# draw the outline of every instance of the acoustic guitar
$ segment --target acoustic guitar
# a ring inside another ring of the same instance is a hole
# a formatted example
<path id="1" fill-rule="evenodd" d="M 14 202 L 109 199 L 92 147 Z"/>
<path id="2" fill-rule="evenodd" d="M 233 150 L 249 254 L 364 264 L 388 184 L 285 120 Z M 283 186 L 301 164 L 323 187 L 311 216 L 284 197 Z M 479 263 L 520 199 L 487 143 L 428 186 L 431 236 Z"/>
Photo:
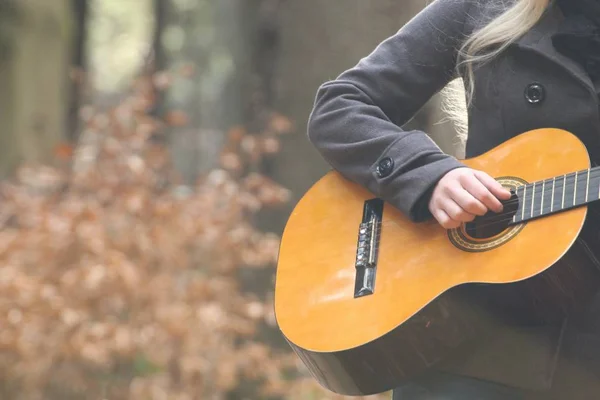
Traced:
<path id="1" fill-rule="evenodd" d="M 489 213 L 456 229 L 446 230 L 433 220 L 422 223 L 411 222 L 397 209 L 334 171 L 328 173 L 305 194 L 294 208 L 283 232 L 276 274 L 275 295 L 275 314 L 280 331 L 317 381 L 331 391 L 347 395 L 368 395 L 387 391 L 416 376 L 465 346 L 479 334 L 478 325 L 483 319 L 479 305 L 468 298 L 469 289 L 509 294 L 511 299 L 528 299 L 515 305 L 522 312 L 559 318 L 590 292 L 579 285 L 598 287 L 598 271 L 585 263 L 569 263 L 566 267 L 559 262 L 574 245 L 584 226 L 589 203 L 600 199 L 600 168 L 591 168 L 587 148 L 571 133 L 556 129 L 540 129 L 521 134 L 480 156 L 462 161 L 469 167 L 487 172 L 513 193 L 501 213 Z"/>

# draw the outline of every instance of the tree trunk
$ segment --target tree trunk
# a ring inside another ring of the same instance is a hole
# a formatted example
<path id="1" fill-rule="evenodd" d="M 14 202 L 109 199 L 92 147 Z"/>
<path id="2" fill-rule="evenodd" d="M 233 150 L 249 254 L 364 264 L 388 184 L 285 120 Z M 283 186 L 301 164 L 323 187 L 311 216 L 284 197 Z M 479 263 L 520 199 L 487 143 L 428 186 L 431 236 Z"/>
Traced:
<path id="1" fill-rule="evenodd" d="M 162 46 L 163 35 L 165 31 L 169 9 L 169 2 L 165 0 L 153 0 L 153 9 L 155 18 L 154 27 L 154 31 L 152 40 L 153 58 L 153 66 L 156 71 L 161 71 L 165 69 L 167 65 L 166 57 L 163 45 Z"/>
<path id="2" fill-rule="evenodd" d="M 243 73 L 246 60 L 245 38 L 243 34 L 245 1 L 235 0 L 221 0 L 217 1 L 199 0 L 195 2 L 169 2 L 168 11 L 161 21 L 166 26 L 159 39 L 155 38 L 155 43 L 159 43 L 157 54 L 164 59 L 164 67 L 174 73 L 173 83 L 165 95 L 163 107 L 167 114 L 173 110 L 182 111 L 188 116 L 188 126 L 170 128 L 169 142 L 175 164 L 187 182 L 193 182 L 198 175 L 211 169 L 217 165 L 220 150 L 225 140 L 224 132 L 233 125 L 242 123 L 242 107 L 241 96 L 243 80 L 238 77 Z M 192 76 L 182 76 L 178 74 L 186 63 L 192 65 L 196 73 Z"/>
<path id="3" fill-rule="evenodd" d="M 19 19 L 7 40 L 9 50 L 0 62 L 0 177 L 8 176 L 20 162 L 46 162 L 50 160 L 56 145 L 65 139 L 66 121 L 68 106 L 68 73 L 70 26 L 70 2 L 66 0 L 25 0 L 17 3 Z"/>
<path id="4" fill-rule="evenodd" d="M 163 44 L 163 38 L 168 18 L 169 8 L 169 2 L 165 0 L 153 0 L 154 26 L 154 30 L 152 38 L 152 45 L 149 59 L 147 61 L 145 67 L 148 73 L 163 72 L 167 68 L 168 63 Z M 149 114 L 160 118 L 164 117 L 165 93 L 155 86 L 155 102 Z"/>
<path id="5" fill-rule="evenodd" d="M 89 0 L 72 0 L 72 5 L 74 21 L 72 59 L 70 68 L 74 71 L 71 83 L 71 94 L 68 121 L 69 126 L 68 131 L 68 137 L 71 142 L 76 142 L 79 130 L 79 117 L 78 112 L 83 100 L 82 96 L 82 92 L 84 81 L 84 73 L 87 68 L 87 58 L 86 47 L 88 35 L 87 28 L 87 23 L 89 15 Z"/>

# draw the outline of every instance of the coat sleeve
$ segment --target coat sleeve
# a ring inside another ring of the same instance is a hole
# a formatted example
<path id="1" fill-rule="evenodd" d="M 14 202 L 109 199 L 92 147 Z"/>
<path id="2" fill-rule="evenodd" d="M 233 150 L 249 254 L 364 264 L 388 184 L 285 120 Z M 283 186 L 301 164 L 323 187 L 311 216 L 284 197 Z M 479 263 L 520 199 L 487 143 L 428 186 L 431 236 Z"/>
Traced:
<path id="1" fill-rule="evenodd" d="M 416 223 L 430 218 L 427 206 L 431 191 L 439 179 L 452 169 L 464 166 L 460 161 L 445 153 L 422 131 L 401 129 L 431 97 L 444 87 L 454 77 L 459 43 L 466 36 L 465 21 L 469 14 L 470 0 L 435 0 L 391 37 L 380 44 L 372 53 L 334 80 L 323 84 L 318 91 L 308 125 L 308 137 L 329 164 L 347 178 L 361 185 L 399 209 Z"/>

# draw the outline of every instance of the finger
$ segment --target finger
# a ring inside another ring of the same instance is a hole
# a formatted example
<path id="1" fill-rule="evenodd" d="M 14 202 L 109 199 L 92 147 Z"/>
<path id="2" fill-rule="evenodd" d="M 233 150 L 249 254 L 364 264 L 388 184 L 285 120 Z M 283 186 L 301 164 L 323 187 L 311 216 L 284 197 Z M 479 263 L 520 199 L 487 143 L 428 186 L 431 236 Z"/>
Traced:
<path id="1" fill-rule="evenodd" d="M 437 208 L 434 212 L 433 214 L 435 218 L 442 227 L 446 229 L 452 229 L 456 228 L 460 226 L 460 222 L 458 221 L 452 220 L 445 211 L 439 208 Z"/>
<path id="2" fill-rule="evenodd" d="M 472 221 L 476 216 L 470 213 L 469 213 L 462 208 L 452 199 L 448 198 L 441 205 L 441 209 L 446 212 L 447 215 L 452 219 L 456 221 L 463 222 L 468 222 Z"/>
<path id="3" fill-rule="evenodd" d="M 461 183 L 466 191 L 477 200 L 484 206 L 487 212 L 488 209 L 497 212 L 501 212 L 503 208 L 502 204 L 492 193 L 477 177 L 473 176 L 467 176 Z"/>
<path id="4" fill-rule="evenodd" d="M 497 181 L 486 173 L 482 171 L 475 170 L 475 175 L 479 181 L 483 183 L 491 192 L 495 196 L 499 199 L 503 200 L 507 200 L 511 198 L 511 192 L 505 188 Z"/>
<path id="5" fill-rule="evenodd" d="M 464 185 L 466 187 L 459 187 L 451 189 L 449 194 L 451 198 L 455 202 L 465 211 L 471 214 L 482 216 L 487 213 L 488 209 L 484 203 L 480 201 L 478 196 L 469 189 L 472 186 L 476 186 L 467 181 Z M 469 181 L 473 182 L 474 180 L 480 187 L 478 191 L 490 193 L 476 178 L 471 177 Z"/>

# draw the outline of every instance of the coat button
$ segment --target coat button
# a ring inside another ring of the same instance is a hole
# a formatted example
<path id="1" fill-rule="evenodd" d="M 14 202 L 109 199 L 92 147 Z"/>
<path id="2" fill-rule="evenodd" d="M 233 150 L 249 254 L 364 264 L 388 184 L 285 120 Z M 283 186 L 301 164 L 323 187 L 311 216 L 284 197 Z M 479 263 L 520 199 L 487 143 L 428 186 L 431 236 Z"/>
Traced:
<path id="1" fill-rule="evenodd" d="M 545 89 L 541 84 L 537 83 L 532 83 L 527 86 L 525 90 L 525 97 L 527 101 L 531 104 L 538 104 L 542 102 L 545 98 Z"/>
<path id="2" fill-rule="evenodd" d="M 385 157 L 379 162 L 377 167 L 376 170 L 377 174 L 381 179 L 390 175 L 393 169 L 394 165 L 394 160 L 389 157 Z"/>

